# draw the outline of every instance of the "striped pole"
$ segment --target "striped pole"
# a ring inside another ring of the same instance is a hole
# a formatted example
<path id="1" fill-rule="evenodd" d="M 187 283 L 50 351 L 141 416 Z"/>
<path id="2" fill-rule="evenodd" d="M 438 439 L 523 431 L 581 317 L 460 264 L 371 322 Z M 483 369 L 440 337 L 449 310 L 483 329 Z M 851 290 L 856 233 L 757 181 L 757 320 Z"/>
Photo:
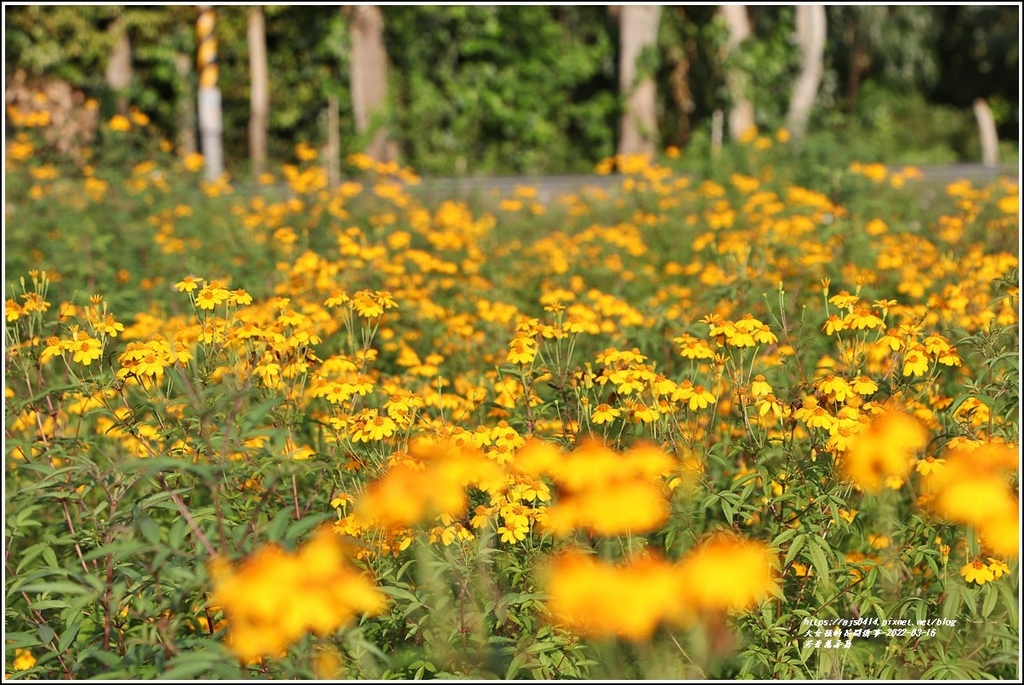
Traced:
<path id="1" fill-rule="evenodd" d="M 217 84 L 219 69 L 217 61 L 217 46 L 214 32 L 215 14 L 212 5 L 197 5 L 199 13 L 196 24 L 197 50 L 197 64 L 199 76 L 198 105 L 199 125 L 202 151 L 205 160 L 206 180 L 213 182 L 223 174 L 222 122 L 221 97 Z"/>

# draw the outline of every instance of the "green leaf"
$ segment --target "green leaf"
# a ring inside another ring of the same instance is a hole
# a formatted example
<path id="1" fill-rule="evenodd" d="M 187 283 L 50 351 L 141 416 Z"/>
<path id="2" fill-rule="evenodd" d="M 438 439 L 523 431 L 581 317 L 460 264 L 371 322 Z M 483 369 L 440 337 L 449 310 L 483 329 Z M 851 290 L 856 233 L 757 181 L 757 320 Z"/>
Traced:
<path id="1" fill-rule="evenodd" d="M 943 617 L 955 618 L 958 614 L 962 603 L 962 590 L 960 585 L 955 582 L 946 583 L 946 589 L 947 595 L 940 615 Z"/>
<path id="2" fill-rule="evenodd" d="M 161 532 L 160 528 L 156 522 L 146 514 L 142 514 L 137 518 L 136 522 L 143 537 L 152 545 L 161 545 Z"/>
<path id="3" fill-rule="evenodd" d="M 158 676 L 159 679 L 172 680 L 197 679 L 197 677 L 210 671 L 218 665 L 223 662 L 223 655 L 206 651 L 194 651 L 192 652 L 185 652 L 172 659 L 169 664 L 170 668 Z"/>
<path id="4" fill-rule="evenodd" d="M 37 543 L 27 548 L 23 553 L 16 569 L 16 573 L 20 573 L 30 561 L 41 554 L 43 550 L 49 547 L 49 543 Z M 52 567 L 56 567 L 56 564 L 51 564 Z"/>
<path id="5" fill-rule="evenodd" d="M 536 653 L 553 651 L 558 648 L 551 642 L 547 641 L 534 643 L 525 649 L 526 653 L 531 654 L 536 654 Z"/>
<path id="6" fill-rule="evenodd" d="M 505 680 L 512 680 L 522 668 L 528 659 L 527 655 L 523 653 L 517 653 L 512 659 L 506 672 Z"/>
<path id="7" fill-rule="evenodd" d="M 79 632 L 82 625 L 82 620 L 76 620 L 69 624 L 65 631 L 61 634 L 58 646 L 58 650 L 61 652 L 65 652 L 73 643 Z"/>
<path id="8" fill-rule="evenodd" d="M 987 584 L 981 593 L 985 595 L 983 601 L 981 613 L 983 618 L 988 618 L 998 601 L 999 595 L 995 588 L 991 584 Z"/>
<path id="9" fill-rule="evenodd" d="M 336 515 L 332 510 L 327 512 L 308 514 L 301 519 L 290 524 L 285 532 L 284 539 L 290 540 L 299 539 L 307 532 L 325 521 L 333 519 Z"/>
<path id="10" fill-rule="evenodd" d="M 734 515 L 734 511 L 731 505 L 726 498 L 722 497 L 721 500 L 721 504 L 722 510 L 726 517 L 727 522 L 731 525 L 733 522 Z"/>
<path id="11" fill-rule="evenodd" d="M 45 624 L 38 627 L 38 636 L 42 644 L 49 644 L 56 634 L 54 630 L 47 625 Z"/>
<path id="12" fill-rule="evenodd" d="M 817 537 L 808 537 L 807 546 L 811 562 L 820 581 L 824 583 L 828 583 L 829 569 L 827 558 L 822 547 L 823 543 Z"/>
<path id="13" fill-rule="evenodd" d="M 91 590 L 73 582 L 65 581 L 54 581 L 46 583 L 41 583 L 27 584 L 20 589 L 27 593 L 51 593 L 74 594 L 91 594 Z"/>
<path id="14" fill-rule="evenodd" d="M 58 563 L 56 555 L 52 547 L 48 546 L 42 550 L 42 555 L 48 566 L 52 568 L 59 568 L 60 566 Z"/>
<path id="15" fill-rule="evenodd" d="M 787 566 L 795 559 L 797 555 L 807 542 L 808 534 L 800 534 L 795 537 L 786 555 L 783 566 Z"/>

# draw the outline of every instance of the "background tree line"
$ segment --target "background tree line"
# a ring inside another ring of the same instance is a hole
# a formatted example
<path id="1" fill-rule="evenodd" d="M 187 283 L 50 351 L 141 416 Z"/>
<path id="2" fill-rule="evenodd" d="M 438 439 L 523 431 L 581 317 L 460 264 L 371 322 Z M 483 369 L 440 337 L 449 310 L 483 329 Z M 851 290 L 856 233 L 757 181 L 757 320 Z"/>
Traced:
<path id="1" fill-rule="evenodd" d="M 588 172 L 599 159 L 621 152 L 709 146 L 713 136 L 738 137 L 750 123 L 771 131 L 786 126 L 798 133 L 857 142 L 863 159 L 924 163 L 980 159 L 977 129 L 970 106 L 977 97 L 988 101 L 1002 138 L 1016 141 L 1019 127 L 1019 6 L 831 6 L 823 9 L 732 5 L 671 7 L 529 6 L 219 6 L 216 32 L 228 170 L 242 172 L 292 158 L 295 144 L 331 145 L 338 155 L 369 149 L 377 159 L 395 158 L 424 174 Z M 195 6 L 6 6 L 5 52 L 7 84 L 59 80 L 100 101 L 100 120 L 133 105 L 146 114 L 157 129 L 186 149 L 195 148 Z M 265 93 L 261 92 L 260 66 L 266 75 Z"/>

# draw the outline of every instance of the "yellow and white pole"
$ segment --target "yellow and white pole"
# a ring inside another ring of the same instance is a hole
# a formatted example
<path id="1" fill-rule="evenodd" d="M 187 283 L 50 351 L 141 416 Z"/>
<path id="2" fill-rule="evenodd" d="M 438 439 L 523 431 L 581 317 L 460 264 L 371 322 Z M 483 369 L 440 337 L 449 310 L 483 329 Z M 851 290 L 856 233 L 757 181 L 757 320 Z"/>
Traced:
<path id="1" fill-rule="evenodd" d="M 204 156 L 207 181 L 213 181 L 219 178 L 223 172 L 222 120 L 221 97 L 217 84 L 219 69 L 217 59 L 217 46 L 214 32 L 215 16 L 213 7 L 209 5 L 197 5 L 199 13 L 196 25 L 197 51 L 197 64 L 199 76 L 198 105 L 198 115 L 202 153 Z"/>

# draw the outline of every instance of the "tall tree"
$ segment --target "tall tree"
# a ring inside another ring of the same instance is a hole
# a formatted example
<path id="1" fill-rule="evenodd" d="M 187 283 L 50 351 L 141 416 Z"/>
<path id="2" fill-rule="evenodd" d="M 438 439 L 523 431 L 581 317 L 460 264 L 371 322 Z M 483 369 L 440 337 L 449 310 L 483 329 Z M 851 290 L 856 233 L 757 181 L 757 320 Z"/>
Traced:
<path id="1" fill-rule="evenodd" d="M 833 58 L 841 72 L 846 71 L 846 106 L 849 111 L 855 111 L 863 81 L 869 77 L 879 77 L 891 87 L 914 91 L 930 88 L 939 79 L 937 45 L 941 30 L 937 8 L 911 5 L 895 6 L 873 5 L 864 6 L 846 5 L 829 6 L 828 12 L 832 17 L 830 25 L 834 30 L 835 45 L 844 47 Z"/>
<path id="2" fill-rule="evenodd" d="M 356 132 L 361 135 L 372 132 L 372 138 L 365 151 L 368 156 L 383 163 L 393 158 L 387 126 L 382 121 L 387 111 L 388 64 L 383 34 L 383 17 L 379 7 L 371 5 L 357 5 L 349 8 L 351 47 L 351 93 Z"/>
<path id="3" fill-rule="evenodd" d="M 621 155 L 632 154 L 654 155 L 658 141 L 657 112 L 657 94 L 654 69 L 644 63 L 642 56 L 645 50 L 651 51 L 656 48 L 661 11 L 661 6 L 623 5 L 619 11 L 620 38 L 619 81 L 620 93 L 625 97 L 625 104 L 620 123 L 617 153 Z"/>
<path id="4" fill-rule="evenodd" d="M 825 7 L 820 5 L 801 5 L 796 7 L 796 38 L 800 49 L 801 61 L 801 70 L 794 84 L 786 120 L 787 127 L 797 140 L 804 136 L 810 114 L 814 104 L 824 71 L 824 53 L 827 29 Z"/>
<path id="5" fill-rule="evenodd" d="M 217 56 L 217 44 L 214 31 L 215 25 L 215 16 L 213 7 L 209 5 L 197 5 L 198 15 L 196 24 L 197 44 L 197 58 L 199 77 L 198 104 L 200 134 L 205 162 L 205 175 L 208 181 L 214 181 L 222 175 L 224 170 L 223 149 L 223 121 L 220 91 L 217 86 L 219 71 Z"/>
<path id="6" fill-rule="evenodd" d="M 249 146 L 253 173 L 258 175 L 264 171 L 266 166 L 269 111 L 269 91 L 265 21 L 262 6 L 250 6 L 248 14 L 247 37 L 249 52 L 250 78 L 250 101 Z"/>
<path id="7" fill-rule="evenodd" d="M 105 72 L 106 83 L 116 99 L 116 105 L 119 112 L 123 115 L 128 115 L 129 105 L 127 91 L 132 79 L 132 57 L 131 44 L 124 16 L 120 14 L 110 26 L 111 41 L 113 45 Z"/>
<path id="8" fill-rule="evenodd" d="M 196 136 L 196 102 L 192 77 L 192 57 L 185 53 L 177 52 L 174 57 L 175 70 L 181 84 L 177 110 L 177 138 L 182 151 L 186 155 L 198 152 L 199 148 Z"/>
<path id="9" fill-rule="evenodd" d="M 726 82 L 732 105 L 728 115 L 729 134 L 732 139 L 737 139 L 746 131 L 755 125 L 755 115 L 753 105 L 746 93 L 748 76 L 741 70 L 731 65 L 726 72 Z M 752 33 L 746 5 L 722 5 L 718 8 L 728 30 L 728 36 L 725 47 L 726 59 L 737 51 L 739 47 Z"/>

